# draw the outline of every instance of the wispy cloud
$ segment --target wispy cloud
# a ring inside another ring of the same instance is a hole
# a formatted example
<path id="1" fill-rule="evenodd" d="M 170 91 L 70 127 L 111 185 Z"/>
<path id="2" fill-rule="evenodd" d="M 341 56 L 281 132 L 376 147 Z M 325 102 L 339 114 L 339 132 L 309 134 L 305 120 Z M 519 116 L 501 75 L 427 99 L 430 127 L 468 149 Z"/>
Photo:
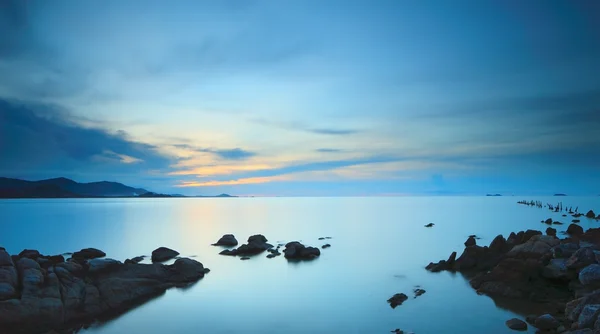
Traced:
<path id="1" fill-rule="evenodd" d="M 328 127 L 315 127 L 304 124 L 300 122 L 281 122 L 269 120 L 262 118 L 256 118 L 251 120 L 251 122 L 262 125 L 272 127 L 293 131 L 297 131 L 310 133 L 322 135 L 339 136 L 343 136 L 355 134 L 361 132 L 361 130 L 348 128 Z"/>
<path id="2" fill-rule="evenodd" d="M 329 148 L 319 148 L 315 150 L 316 152 L 325 153 L 338 153 L 343 151 L 341 149 Z"/>

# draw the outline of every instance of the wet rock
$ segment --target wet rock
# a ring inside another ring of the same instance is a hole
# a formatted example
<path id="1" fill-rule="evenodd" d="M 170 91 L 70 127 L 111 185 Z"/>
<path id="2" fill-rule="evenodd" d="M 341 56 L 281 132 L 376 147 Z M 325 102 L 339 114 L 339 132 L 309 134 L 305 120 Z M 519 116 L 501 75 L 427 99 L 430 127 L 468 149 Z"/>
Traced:
<path id="1" fill-rule="evenodd" d="M 267 238 L 262 235 L 254 235 L 248 238 L 248 243 L 242 245 L 236 249 L 222 251 L 218 254 L 225 255 L 235 255 L 246 256 L 255 255 L 263 252 L 273 247 L 273 245 L 267 243 Z"/>
<path id="2" fill-rule="evenodd" d="M 572 223 L 580 223 L 580 220 L 578 219 L 574 219 L 573 218 Z"/>
<path id="3" fill-rule="evenodd" d="M 289 243 L 284 246 L 286 247 L 283 251 L 285 258 L 289 259 L 308 260 L 314 259 L 320 256 L 320 249 L 313 247 L 307 247 L 299 242 L 294 241 Z"/>
<path id="4" fill-rule="evenodd" d="M 572 224 L 571 223 L 568 227 L 566 232 L 571 235 L 574 236 L 578 236 L 584 233 L 584 231 L 582 227 L 578 225 Z"/>
<path id="5" fill-rule="evenodd" d="M 144 256 L 136 256 L 138 257 L 133 257 L 135 258 L 125 260 L 126 265 L 127 264 L 131 263 L 132 264 L 137 264 L 143 261 L 144 260 Z"/>
<path id="6" fill-rule="evenodd" d="M 124 264 L 119 261 L 108 258 L 104 258 L 102 259 L 92 259 L 86 262 L 88 269 L 89 275 L 96 275 L 100 273 L 116 269 Z"/>
<path id="7" fill-rule="evenodd" d="M 325 237 L 321 237 L 319 238 L 317 239 L 319 240 L 325 240 Z"/>
<path id="8" fill-rule="evenodd" d="M 151 255 L 152 262 L 162 262 L 170 260 L 174 258 L 180 254 L 180 253 L 174 250 L 164 247 L 159 247 L 152 252 L 152 257 Z"/>
<path id="9" fill-rule="evenodd" d="M 233 234 L 226 234 L 224 235 L 215 243 L 211 245 L 216 246 L 226 246 L 230 247 L 239 245 L 238 244 L 238 242 L 236 239 Z"/>
<path id="10" fill-rule="evenodd" d="M 555 221 L 554 220 L 553 225 L 563 225 L 563 223 L 559 221 Z"/>
<path id="11" fill-rule="evenodd" d="M 572 269 L 581 269 L 590 265 L 596 263 L 596 255 L 592 249 L 587 247 L 585 248 L 580 248 L 567 260 L 566 264 L 567 268 Z"/>
<path id="12" fill-rule="evenodd" d="M 589 286 L 600 287 L 600 264 L 590 264 L 581 270 L 579 274 L 579 280 L 583 286 Z"/>
<path id="13" fill-rule="evenodd" d="M 464 242 L 465 247 L 474 246 L 476 245 L 476 241 L 475 237 L 471 236 L 465 241 L 465 244 Z"/>
<path id="14" fill-rule="evenodd" d="M 407 300 L 408 300 L 408 297 L 403 293 L 400 293 L 396 294 L 386 301 L 390 304 L 391 308 L 395 308 L 400 305 Z"/>
<path id="15" fill-rule="evenodd" d="M 589 210 L 586 214 L 585 216 L 588 218 L 595 218 L 596 216 L 596 215 L 593 210 Z"/>
<path id="16" fill-rule="evenodd" d="M 325 249 L 331 247 L 331 245 L 329 244 L 325 244 L 320 248 Z"/>
<path id="17" fill-rule="evenodd" d="M 239 259 L 241 260 L 248 260 L 251 258 L 247 256 L 244 256 Z"/>
<path id="18" fill-rule="evenodd" d="M 570 242 L 572 243 L 562 243 L 552 248 L 553 257 L 556 258 L 568 258 L 572 256 L 580 247 L 578 243 L 574 243 Z"/>
<path id="19" fill-rule="evenodd" d="M 277 256 L 277 255 L 270 253 L 272 254 L 269 254 L 265 257 L 269 258 L 273 258 Z"/>
<path id="20" fill-rule="evenodd" d="M 72 258 L 77 261 L 79 262 L 83 262 L 83 261 L 92 259 L 99 258 L 106 256 L 106 253 L 100 250 L 93 248 L 86 248 L 72 254 Z"/>
<path id="21" fill-rule="evenodd" d="M 541 274 L 542 277 L 553 280 L 560 280 L 567 281 L 571 280 L 575 277 L 575 273 L 569 270 L 566 265 L 567 259 L 552 259 L 547 266 L 545 266 Z"/>
<path id="22" fill-rule="evenodd" d="M 546 235 L 556 237 L 557 230 L 551 227 L 548 227 L 546 230 Z"/>
<path id="23" fill-rule="evenodd" d="M 414 296 L 414 298 L 416 298 L 424 294 L 425 292 L 426 294 L 426 290 L 419 288 L 413 290 Z"/>
<path id="24" fill-rule="evenodd" d="M 429 228 L 434 226 L 436 224 L 432 223 L 429 223 L 425 225 L 424 226 Z"/>
<path id="25" fill-rule="evenodd" d="M 511 319 L 506 321 L 506 326 L 511 329 L 513 330 L 522 331 L 526 331 L 527 329 L 527 323 L 519 319 L 515 318 Z"/>
<path id="26" fill-rule="evenodd" d="M 29 258 L 35 260 L 42 255 L 36 250 L 32 250 L 26 249 L 21 252 L 20 252 L 18 256 L 21 258 Z"/>
<path id="27" fill-rule="evenodd" d="M 548 314 L 546 314 L 539 316 L 535 321 L 535 327 L 541 330 L 552 330 L 558 328 L 560 325 L 559 321 L 555 319 L 552 315 Z"/>
<path id="28" fill-rule="evenodd" d="M 578 318 L 577 323 L 577 327 L 580 329 L 589 328 L 593 327 L 600 313 L 600 304 L 589 304 L 584 306 Z"/>
<path id="29" fill-rule="evenodd" d="M 524 257 L 537 258 L 546 253 L 549 253 L 552 248 L 560 243 L 560 241 L 554 237 L 549 236 L 545 236 L 540 234 L 541 235 L 535 235 L 526 242 L 520 245 L 514 246 L 507 254 L 507 256 L 512 257 Z"/>
<path id="30" fill-rule="evenodd" d="M 544 223 L 548 225 L 551 225 L 553 221 L 551 218 L 549 218 L 545 220 Z"/>

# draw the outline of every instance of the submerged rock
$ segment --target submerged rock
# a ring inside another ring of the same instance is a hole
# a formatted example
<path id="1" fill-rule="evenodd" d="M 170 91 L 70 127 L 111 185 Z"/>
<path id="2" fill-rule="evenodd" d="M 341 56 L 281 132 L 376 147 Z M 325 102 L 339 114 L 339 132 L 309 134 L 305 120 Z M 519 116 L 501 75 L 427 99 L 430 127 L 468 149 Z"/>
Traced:
<path id="1" fill-rule="evenodd" d="M 526 331 L 528 326 L 527 327 L 527 323 L 519 319 L 515 318 L 511 319 L 506 321 L 506 326 L 511 329 L 514 330 L 522 331 Z"/>
<path id="2" fill-rule="evenodd" d="M 152 262 L 164 262 L 172 259 L 179 255 L 180 253 L 174 250 L 164 247 L 159 247 L 152 252 L 152 257 L 151 255 Z"/>
<path id="3" fill-rule="evenodd" d="M 226 234 L 222 236 L 216 243 L 212 244 L 214 246 L 234 246 L 238 245 L 238 241 L 236 239 L 233 234 Z"/>
<path id="4" fill-rule="evenodd" d="M 307 247 L 299 242 L 295 241 L 286 244 L 283 252 L 286 259 L 290 259 L 307 260 L 311 260 L 316 258 L 320 256 L 320 250 L 315 247 Z"/>
<path id="5" fill-rule="evenodd" d="M 396 294 L 386 301 L 390 304 L 391 308 L 395 308 L 400 305 L 407 300 L 408 300 L 408 296 L 403 293 L 400 293 Z"/>

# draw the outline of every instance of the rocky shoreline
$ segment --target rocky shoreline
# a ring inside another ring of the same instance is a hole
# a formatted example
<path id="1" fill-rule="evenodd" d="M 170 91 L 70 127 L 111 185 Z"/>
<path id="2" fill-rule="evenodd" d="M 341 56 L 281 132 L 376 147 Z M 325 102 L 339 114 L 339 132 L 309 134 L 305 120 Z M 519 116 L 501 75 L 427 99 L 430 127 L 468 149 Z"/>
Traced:
<path id="1" fill-rule="evenodd" d="M 161 294 L 170 288 L 187 286 L 201 279 L 209 270 L 199 262 L 188 258 L 177 258 L 171 266 L 159 263 L 139 264 L 143 257 L 139 257 L 123 262 L 104 257 L 105 253 L 99 250 L 90 248 L 73 253 L 66 261 L 63 255 L 45 256 L 34 250 L 24 250 L 18 255 L 9 255 L 4 248 L 0 248 L 0 333 L 39 333 L 61 331 L 70 333 L 104 317 L 110 317 L 121 314 L 145 301 Z M 174 258 L 178 253 L 167 248 L 159 248 L 152 253 L 153 259 L 162 261 Z"/>
<path id="2" fill-rule="evenodd" d="M 538 313 L 524 315 L 525 321 L 542 333 L 568 333 L 573 334 L 600 333 L 600 228 L 591 228 L 585 231 L 578 224 L 570 224 L 565 233 L 565 238 L 557 238 L 555 229 L 549 227 L 544 236 L 541 231 L 529 230 L 512 233 L 506 239 L 501 235 L 496 236 L 488 247 L 477 245 L 475 238 L 469 238 L 465 243 L 465 248 L 459 257 L 455 251 L 447 259 L 427 265 L 426 269 L 432 272 L 448 271 L 459 272 L 468 278 L 470 285 L 480 294 L 486 295 L 495 300 L 522 302 L 535 305 Z M 516 330 L 526 330 L 527 324 L 519 319 L 509 319 L 506 324 L 509 328 Z M 596 215 L 591 211 L 585 216 L 596 220 Z"/>

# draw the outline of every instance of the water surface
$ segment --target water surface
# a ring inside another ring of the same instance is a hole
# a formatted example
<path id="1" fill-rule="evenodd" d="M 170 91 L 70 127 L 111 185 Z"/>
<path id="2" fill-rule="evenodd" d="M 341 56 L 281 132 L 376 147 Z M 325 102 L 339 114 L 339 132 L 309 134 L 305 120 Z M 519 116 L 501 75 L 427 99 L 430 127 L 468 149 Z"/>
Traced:
<path id="1" fill-rule="evenodd" d="M 503 197 L 388 197 L 384 198 L 265 198 L 115 199 L 0 200 L 0 244 L 13 254 L 27 248 L 36 249 L 45 254 L 57 254 L 92 247 L 102 249 L 111 257 L 122 261 L 138 255 L 148 255 L 160 245 L 178 250 L 184 256 L 193 256 L 212 271 L 198 283 L 186 290 L 172 289 L 162 296 L 114 320 L 82 332 L 87 334 L 156 333 L 175 332 L 181 334 L 204 333 L 386 333 L 395 328 L 421 333 L 512 333 L 503 323 L 516 314 L 498 307 L 489 297 L 477 295 L 460 274 L 426 272 L 424 268 L 429 262 L 447 258 L 452 251 L 462 252 L 463 243 L 471 233 L 482 237 L 477 243 L 488 245 L 496 235 L 527 229 L 546 230 L 540 220 L 550 217 L 566 223 L 555 228 L 565 231 L 571 219 L 549 211 L 515 204 L 519 199 L 535 199 L 553 203 L 562 201 L 564 205 L 600 211 L 600 198 L 569 197 L 529 198 Z M 265 253 L 246 261 L 219 255 L 221 248 L 209 246 L 225 233 L 233 233 L 241 243 L 253 234 L 262 233 L 273 243 L 301 240 L 305 245 L 320 246 L 328 241 L 333 247 L 323 250 L 320 258 L 312 262 L 288 263 L 283 256 L 268 260 Z M 385 301 L 395 293 L 403 292 L 410 296 L 416 284 L 428 291 L 422 297 L 409 300 L 394 310 Z M 582 227 L 600 227 L 600 223 L 581 217 Z M 332 240 L 318 241 L 319 237 L 332 236 Z M 429 222 L 436 223 L 433 228 L 422 227 Z"/>

